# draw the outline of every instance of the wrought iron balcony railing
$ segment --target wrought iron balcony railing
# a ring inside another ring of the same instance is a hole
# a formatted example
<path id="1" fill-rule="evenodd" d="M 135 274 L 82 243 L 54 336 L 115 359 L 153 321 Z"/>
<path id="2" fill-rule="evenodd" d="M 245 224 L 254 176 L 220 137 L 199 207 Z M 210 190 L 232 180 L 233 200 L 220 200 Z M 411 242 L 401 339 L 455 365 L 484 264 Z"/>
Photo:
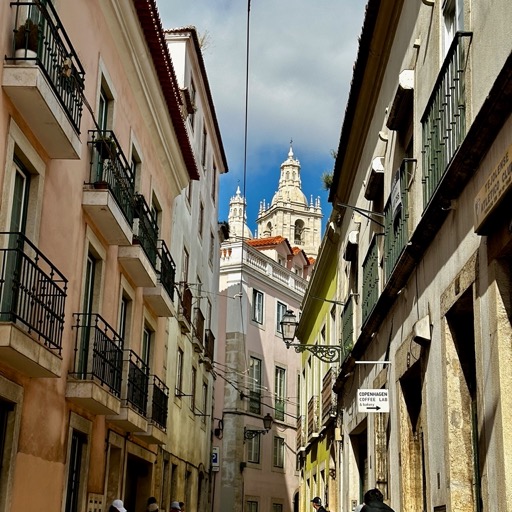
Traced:
<path id="1" fill-rule="evenodd" d="M 203 348 L 204 338 L 204 326 L 205 320 L 204 315 L 199 307 L 195 307 L 194 310 L 194 336 L 198 344 Z"/>
<path id="2" fill-rule="evenodd" d="M 205 340 L 204 355 L 211 361 L 213 361 L 214 357 L 215 341 L 215 337 L 211 329 L 206 329 L 205 332 Z"/>
<path id="3" fill-rule="evenodd" d="M 150 378 L 151 409 L 150 420 L 162 430 L 166 430 L 168 411 L 169 388 L 155 375 L 150 376 Z"/>
<path id="4" fill-rule="evenodd" d="M 171 300 L 174 300 L 174 293 L 176 270 L 176 266 L 174 261 L 167 246 L 163 240 L 158 240 L 158 254 L 160 261 L 160 265 L 158 270 L 159 280 L 165 290 L 168 294 Z"/>
<path id="5" fill-rule="evenodd" d="M 330 418 L 334 418 L 337 413 L 336 409 L 337 403 L 337 396 L 333 389 L 334 384 L 336 379 L 336 373 L 334 368 L 330 368 L 324 376 L 322 386 L 322 423 L 325 424 Z"/>
<path id="6" fill-rule="evenodd" d="M 362 304 L 362 322 L 365 323 L 378 300 L 379 294 L 379 274 L 378 245 L 377 241 L 380 234 L 375 234 L 371 242 L 369 249 L 363 264 Z"/>
<path id="7" fill-rule="evenodd" d="M 132 350 L 125 350 L 125 355 L 128 354 L 128 373 L 126 399 L 127 404 L 131 405 L 139 414 L 145 417 L 147 416 L 148 395 L 149 383 L 149 368 L 143 360 Z"/>
<path id="8" fill-rule="evenodd" d="M 354 296 L 350 295 L 345 302 L 344 307 L 342 313 L 342 337 L 343 357 L 344 361 L 348 355 L 351 351 L 353 347 L 354 341 Z"/>
<path id="9" fill-rule="evenodd" d="M 115 200 L 129 224 L 132 226 L 135 212 L 134 181 L 135 178 L 130 166 L 127 161 L 114 134 L 111 130 L 89 130 L 90 139 L 88 143 L 93 147 L 91 163 L 90 184 L 97 188 L 106 188 L 111 192 Z"/>
<path id="10" fill-rule="evenodd" d="M 424 208 L 428 205 L 450 162 L 466 135 L 466 68 L 472 36 L 471 32 L 458 32 L 454 38 L 439 74 L 422 119 L 423 172 L 422 176 Z"/>
<path id="11" fill-rule="evenodd" d="M 121 391 L 123 355 L 123 340 L 115 330 L 98 314 L 80 313 L 74 313 L 75 323 L 75 351 L 74 364 L 70 376 L 83 380 L 94 380 L 107 387 L 114 396 L 120 397 Z"/>
<path id="12" fill-rule="evenodd" d="M 158 227 L 155 220 L 151 214 L 150 209 L 143 195 L 139 194 L 135 194 L 135 217 L 138 221 L 134 236 L 134 242 L 137 242 L 141 246 L 152 265 L 156 269 L 158 250 Z"/>
<path id="13" fill-rule="evenodd" d="M 35 1 L 10 2 L 16 8 L 12 52 L 12 56 L 7 58 L 7 62 L 32 61 L 42 71 L 64 110 L 75 131 L 79 135 L 83 106 L 84 77 L 85 72 L 57 14 L 51 2 Z"/>
<path id="14" fill-rule="evenodd" d="M 15 232 L 1 232 L 0 237 L 0 254 L 1 260 L 0 289 L 0 321 L 21 324 L 28 333 L 44 344 L 48 348 L 61 355 L 67 280 L 60 272 L 23 233 Z"/>
<path id="15" fill-rule="evenodd" d="M 387 282 L 397 262 L 409 239 L 409 232 L 408 221 L 409 215 L 408 192 L 408 184 L 411 177 L 411 166 L 415 164 L 417 160 L 411 159 L 404 159 L 396 176 L 396 182 L 384 210 L 385 219 L 384 242 L 384 252 L 383 261 L 385 282 Z"/>

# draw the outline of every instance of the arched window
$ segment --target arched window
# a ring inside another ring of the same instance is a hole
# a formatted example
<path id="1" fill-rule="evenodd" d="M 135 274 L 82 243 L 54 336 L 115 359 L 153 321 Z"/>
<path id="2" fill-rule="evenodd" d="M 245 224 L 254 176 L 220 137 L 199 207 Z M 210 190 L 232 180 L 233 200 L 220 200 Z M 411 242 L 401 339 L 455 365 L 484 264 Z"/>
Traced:
<path id="1" fill-rule="evenodd" d="M 296 220 L 294 226 L 294 243 L 297 244 L 304 244 L 304 232 L 305 234 L 304 226 L 304 222 L 301 220 Z"/>

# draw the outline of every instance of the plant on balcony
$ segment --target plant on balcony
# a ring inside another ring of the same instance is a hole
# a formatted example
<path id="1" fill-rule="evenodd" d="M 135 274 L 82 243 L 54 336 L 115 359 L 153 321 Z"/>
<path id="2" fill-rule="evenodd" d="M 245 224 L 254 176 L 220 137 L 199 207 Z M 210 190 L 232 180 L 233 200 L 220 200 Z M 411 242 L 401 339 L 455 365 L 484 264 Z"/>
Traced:
<path id="1" fill-rule="evenodd" d="M 107 135 L 99 135 L 94 141 L 94 145 L 102 159 L 112 159 L 115 155 L 117 146 L 115 140 L 111 136 Z"/>
<path id="2" fill-rule="evenodd" d="M 38 46 L 39 42 L 39 25 L 30 19 L 27 19 L 25 23 L 19 26 L 15 33 L 14 41 L 15 51 L 15 56 L 19 58 L 33 58 L 37 57 Z"/>

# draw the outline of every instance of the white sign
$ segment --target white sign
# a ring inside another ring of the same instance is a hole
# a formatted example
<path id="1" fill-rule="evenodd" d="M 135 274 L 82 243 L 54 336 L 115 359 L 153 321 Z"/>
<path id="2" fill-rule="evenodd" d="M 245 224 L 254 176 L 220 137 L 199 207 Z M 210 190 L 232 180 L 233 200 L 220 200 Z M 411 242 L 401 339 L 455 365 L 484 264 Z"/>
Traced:
<path id="1" fill-rule="evenodd" d="M 220 468 L 219 447 L 212 447 L 212 471 L 216 472 L 220 470 Z"/>
<path id="2" fill-rule="evenodd" d="M 385 413 L 389 412 L 389 402 L 388 389 L 358 389 L 358 412 L 378 412 Z"/>

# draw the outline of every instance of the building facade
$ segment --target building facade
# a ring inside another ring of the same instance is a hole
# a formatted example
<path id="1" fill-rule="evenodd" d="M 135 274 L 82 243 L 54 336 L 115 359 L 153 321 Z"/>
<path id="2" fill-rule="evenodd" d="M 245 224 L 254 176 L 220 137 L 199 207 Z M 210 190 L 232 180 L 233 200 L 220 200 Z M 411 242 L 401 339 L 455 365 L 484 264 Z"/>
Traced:
<path id="1" fill-rule="evenodd" d="M 214 368 L 217 378 L 215 393 L 214 440 L 218 466 L 215 474 L 214 510 L 250 511 L 255 512 L 297 510 L 299 499 L 296 441 L 301 389 L 299 384 L 301 356 L 292 350 L 288 350 L 283 342 L 280 322 L 287 310 L 298 311 L 312 268 L 311 260 L 305 251 L 280 234 L 290 223 L 290 218 L 302 219 L 306 226 L 306 215 L 312 216 L 305 206 L 297 175 L 290 189 L 293 196 L 301 199 L 295 212 L 292 205 L 287 204 L 289 218 L 277 215 L 273 221 L 272 237 L 261 233 L 255 238 L 250 237 L 251 233 L 246 224 L 245 199 L 238 190 L 229 203 L 230 239 L 221 244 L 219 299 L 219 327 L 220 337 Z M 271 426 L 265 426 L 264 420 L 272 420 Z M 293 157 L 291 149 L 289 159 Z"/>
<path id="2" fill-rule="evenodd" d="M 214 384 L 213 364 L 218 336 L 219 249 L 221 237 L 218 222 L 218 200 L 219 178 L 228 168 L 197 32 L 194 27 L 166 30 L 166 38 L 183 100 L 187 130 L 199 173 L 199 180 L 191 181 L 174 201 L 171 247 L 180 249 L 175 256 L 177 282 L 176 315 L 170 319 L 168 346 L 168 372 L 173 404 L 170 408 L 170 423 L 168 444 L 172 500 L 185 502 L 188 509 L 206 512 L 211 510 L 212 488 L 211 470 L 212 450 L 212 424 Z M 170 503 L 166 502 L 164 510 L 169 509 Z"/>
<path id="3" fill-rule="evenodd" d="M 511 216 L 512 183 L 510 170 L 512 67 L 511 9 L 505 0 L 491 5 L 467 1 L 378 2 L 368 1 L 329 197 L 333 207 L 330 219 L 338 258 L 318 258 L 315 269 L 336 265 L 336 293 L 327 290 L 324 298 L 337 298 L 344 304 L 335 324 L 340 347 L 353 348 L 343 360 L 333 387 L 336 394 L 340 431 L 333 454 L 340 477 L 337 482 L 338 510 L 352 510 L 368 488 L 379 487 L 390 506 L 401 512 L 511 510 L 509 400 L 512 327 L 511 264 L 512 245 Z M 307 332 L 312 320 L 303 315 L 299 332 Z"/>
<path id="4" fill-rule="evenodd" d="M 182 250 L 172 245 L 174 199 L 200 175 L 182 114 L 184 106 L 154 1 L 69 2 L 47 1 L 1 3 L 0 12 L 2 58 L 0 108 L 1 255 L 0 310 L 0 510 L 34 509 L 97 512 L 106 510 L 113 499 L 122 498 L 128 510 L 144 510 L 149 495 L 168 505 L 174 488 L 172 478 L 173 425 L 168 421 L 171 407 L 175 405 L 175 383 L 168 366 L 175 367 L 176 354 L 170 352 L 169 336 L 177 300 L 176 261 Z"/>

